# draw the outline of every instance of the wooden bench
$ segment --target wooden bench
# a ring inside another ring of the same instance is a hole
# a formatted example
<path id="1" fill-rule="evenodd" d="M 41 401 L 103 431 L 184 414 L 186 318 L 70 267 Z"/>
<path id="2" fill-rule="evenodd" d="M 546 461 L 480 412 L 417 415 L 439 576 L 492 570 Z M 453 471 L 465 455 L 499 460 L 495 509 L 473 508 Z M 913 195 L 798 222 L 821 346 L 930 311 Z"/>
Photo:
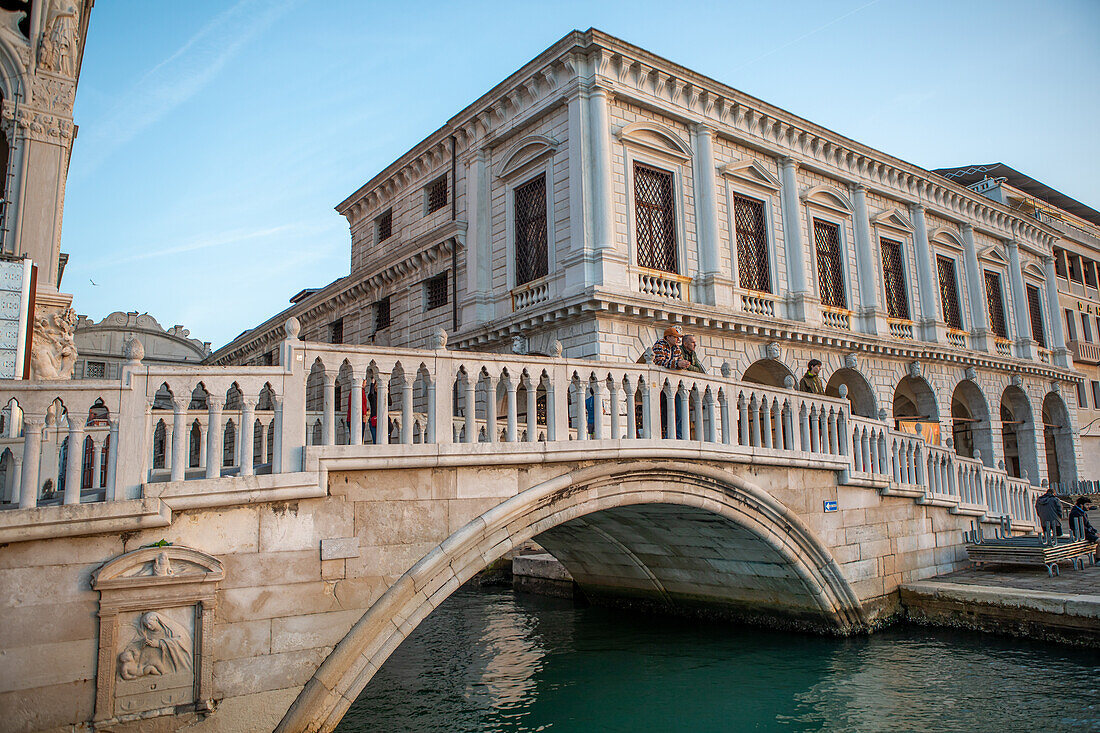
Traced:
<path id="1" fill-rule="evenodd" d="M 1052 542 L 1039 536 L 1027 536 L 1025 537 L 1005 537 L 993 539 L 983 539 L 979 542 L 966 544 L 966 548 L 969 559 L 979 566 L 986 564 L 1040 565 L 1045 566 L 1050 576 L 1060 574 L 1058 562 L 1069 561 L 1074 569 L 1082 568 L 1095 555 L 1097 544 L 1070 537 L 1057 538 Z"/>

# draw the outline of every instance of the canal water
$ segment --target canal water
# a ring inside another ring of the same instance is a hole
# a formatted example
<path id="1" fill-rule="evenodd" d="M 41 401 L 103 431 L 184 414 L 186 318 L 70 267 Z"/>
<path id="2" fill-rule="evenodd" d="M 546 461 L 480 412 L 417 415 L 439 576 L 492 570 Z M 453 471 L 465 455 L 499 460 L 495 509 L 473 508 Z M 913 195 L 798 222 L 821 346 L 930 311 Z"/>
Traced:
<path id="1" fill-rule="evenodd" d="M 715 731 L 874 731 L 905 732 L 1100 731 L 1100 655 L 1093 651 L 971 633 L 898 626 L 874 635 L 843 640 L 575 606 L 570 601 L 466 587 L 449 598 L 397 649 L 351 707 L 338 729 L 339 733 L 465 731 L 584 733 L 618 731 L 702 732 Z"/>

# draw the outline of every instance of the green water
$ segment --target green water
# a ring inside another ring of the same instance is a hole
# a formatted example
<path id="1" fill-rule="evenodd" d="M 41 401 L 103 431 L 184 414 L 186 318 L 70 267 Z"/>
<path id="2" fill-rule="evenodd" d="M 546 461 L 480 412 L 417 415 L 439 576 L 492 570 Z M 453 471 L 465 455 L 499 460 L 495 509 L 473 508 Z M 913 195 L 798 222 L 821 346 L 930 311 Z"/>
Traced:
<path id="1" fill-rule="evenodd" d="M 1100 731 L 1100 654 L 1053 645 L 968 633 L 899 627 L 867 637 L 840 639 L 780 633 L 594 608 L 575 608 L 571 602 L 526 595 L 463 588 L 439 607 L 395 652 L 354 703 L 337 730 L 341 733 L 368 731 L 552 731 L 556 733 L 603 731 L 876 731 L 932 733 L 938 731 Z"/>

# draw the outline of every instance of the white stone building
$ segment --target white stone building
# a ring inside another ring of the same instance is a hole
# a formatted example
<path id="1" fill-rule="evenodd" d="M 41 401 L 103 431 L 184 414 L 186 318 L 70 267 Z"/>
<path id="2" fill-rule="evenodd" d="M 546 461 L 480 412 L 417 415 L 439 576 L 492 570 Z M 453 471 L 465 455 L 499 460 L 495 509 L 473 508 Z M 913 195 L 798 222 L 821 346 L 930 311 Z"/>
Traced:
<path id="1" fill-rule="evenodd" d="M 1084 380 L 1076 384 L 1074 399 L 1077 409 L 1083 460 L 1078 468 L 1078 479 L 1097 481 L 1100 477 L 1100 268 L 1100 212 L 1002 163 L 992 163 L 937 170 L 936 172 L 1014 210 L 1037 219 L 1058 232 L 1060 237 L 1053 247 L 1055 278 L 1065 329 L 1065 339 L 1075 368 L 1084 375 Z M 1051 476 L 1052 481 L 1065 483 L 1065 477 Z M 1045 425 L 1051 422 L 1050 417 L 1044 417 Z"/>
<path id="2" fill-rule="evenodd" d="M 144 346 L 144 362 L 161 365 L 199 363 L 211 353 L 210 343 L 191 338 L 189 330 L 178 324 L 166 330 L 150 314 L 134 312 L 113 312 L 97 323 L 84 315 L 79 315 L 74 337 L 79 355 L 76 364 L 73 377 L 77 379 L 118 379 L 122 365 L 128 360 L 125 351 L 126 341 L 132 337 L 138 338 Z"/>
<path id="3" fill-rule="evenodd" d="M 1066 235 L 1049 222 L 833 132 L 596 30 L 570 33 L 476 101 L 336 206 L 351 225 L 351 274 L 324 287 L 300 292 L 287 309 L 213 353 L 214 364 L 275 364 L 285 319 L 296 315 L 308 340 L 423 347 L 443 327 L 453 348 L 506 351 L 519 336 L 521 349 L 548 354 L 559 340 L 566 356 L 636 361 L 670 321 L 697 335 L 707 369 L 780 386 L 815 356 L 823 361 L 831 395 L 845 383 L 855 415 L 892 417 L 899 428 L 913 430 L 1038 484 L 1049 475 L 1071 481 L 1081 461 L 1075 412 L 1066 405 L 1083 377 L 1073 370 L 1064 334 L 1052 249 Z"/>

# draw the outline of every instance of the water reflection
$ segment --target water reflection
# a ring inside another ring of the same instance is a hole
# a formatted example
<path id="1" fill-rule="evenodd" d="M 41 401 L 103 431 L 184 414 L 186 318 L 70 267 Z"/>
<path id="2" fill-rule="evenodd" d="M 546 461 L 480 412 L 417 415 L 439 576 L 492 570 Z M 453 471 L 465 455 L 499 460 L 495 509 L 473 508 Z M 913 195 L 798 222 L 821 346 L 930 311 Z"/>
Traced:
<path id="1" fill-rule="evenodd" d="M 636 616 L 596 608 L 576 609 L 568 602 L 505 592 L 462 589 L 440 606 L 388 660 L 349 711 L 337 731 L 557 731 L 865 731 L 1100 730 L 1097 656 L 1092 652 L 971 634 L 902 628 L 866 637 L 839 639 L 776 633 L 657 617 Z"/>

